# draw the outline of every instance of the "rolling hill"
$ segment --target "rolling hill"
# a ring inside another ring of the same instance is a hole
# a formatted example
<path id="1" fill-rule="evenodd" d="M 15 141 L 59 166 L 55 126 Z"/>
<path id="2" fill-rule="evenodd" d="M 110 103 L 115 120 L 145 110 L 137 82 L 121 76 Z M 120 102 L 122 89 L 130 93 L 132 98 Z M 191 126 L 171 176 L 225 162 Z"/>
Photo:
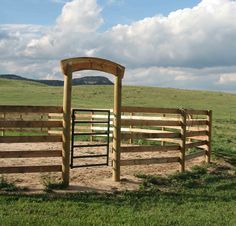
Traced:
<path id="1" fill-rule="evenodd" d="M 85 77 L 72 79 L 72 85 L 113 85 L 113 84 L 108 78 L 101 76 L 87 76 Z M 0 79 L 17 80 L 25 81 L 29 81 L 36 82 L 48 85 L 49 86 L 63 86 L 64 82 L 61 80 L 45 80 L 29 79 L 18 75 L 12 74 L 2 74 L 1 76 L 0 74 Z"/>

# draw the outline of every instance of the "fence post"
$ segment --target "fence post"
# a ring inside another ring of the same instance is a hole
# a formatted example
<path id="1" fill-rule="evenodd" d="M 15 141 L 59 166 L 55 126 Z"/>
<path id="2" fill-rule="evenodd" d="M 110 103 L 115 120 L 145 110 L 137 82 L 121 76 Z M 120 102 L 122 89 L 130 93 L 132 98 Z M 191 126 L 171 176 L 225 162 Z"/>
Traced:
<path id="1" fill-rule="evenodd" d="M 130 138 L 129 140 L 129 144 L 132 144 L 133 142 L 133 138 Z M 133 118 L 132 116 L 135 114 L 133 113 L 134 112 L 130 113 L 130 119 L 134 119 Z M 130 125 L 130 129 L 134 128 L 132 127 L 134 126 Z M 131 133 L 132 133 L 132 132 L 131 131 Z"/>
<path id="2" fill-rule="evenodd" d="M 180 162 L 180 171 L 183 172 L 185 171 L 185 159 L 186 143 L 186 127 L 187 119 L 187 115 L 185 110 L 181 110 L 181 116 L 182 120 L 180 121 L 182 121 L 181 128 L 181 145 Z"/>
<path id="3" fill-rule="evenodd" d="M 93 117 L 94 113 L 92 111 L 90 114 L 91 119 L 90 117 L 90 121 L 92 122 L 93 121 Z M 93 123 L 91 123 L 90 127 L 90 131 L 92 134 L 94 130 L 93 129 Z M 94 141 L 93 140 L 93 135 L 90 135 L 90 142 Z"/>
<path id="4" fill-rule="evenodd" d="M 165 141 L 161 140 L 161 146 L 164 146 L 165 145 Z M 161 129 L 163 131 L 165 131 L 165 127 L 162 126 Z M 166 114 L 163 114 L 163 118 L 167 117 L 166 116 Z M 163 139 L 163 138 L 162 137 L 162 139 Z"/>
<path id="5" fill-rule="evenodd" d="M 112 152 L 113 156 L 112 160 L 113 180 L 116 181 L 120 181 L 120 153 L 121 133 L 121 97 L 122 83 L 122 79 L 120 76 L 116 76 L 115 78 L 114 93 L 114 114 L 113 135 L 113 143 Z"/>
<path id="6" fill-rule="evenodd" d="M 71 100 L 72 80 L 72 73 L 70 69 L 70 67 L 68 67 L 65 75 L 64 76 L 64 89 L 63 108 L 63 124 L 62 143 L 62 176 L 63 182 L 67 187 L 69 184 L 69 180 L 70 160 L 70 137 L 71 117 Z"/>
<path id="7" fill-rule="evenodd" d="M 208 140 L 206 155 L 206 162 L 209 163 L 210 163 L 211 159 L 211 148 L 212 132 L 212 110 L 209 110 L 208 113 L 207 117 L 208 123 L 208 135 L 207 142 Z"/>

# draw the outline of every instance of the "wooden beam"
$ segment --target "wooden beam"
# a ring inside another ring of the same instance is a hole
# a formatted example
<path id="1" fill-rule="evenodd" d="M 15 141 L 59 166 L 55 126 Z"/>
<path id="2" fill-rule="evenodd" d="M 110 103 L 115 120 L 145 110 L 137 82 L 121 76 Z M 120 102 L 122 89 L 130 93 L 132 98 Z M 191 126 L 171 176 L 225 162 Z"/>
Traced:
<path id="1" fill-rule="evenodd" d="M 207 153 L 206 152 L 205 150 L 201 150 L 203 151 L 198 151 L 198 152 L 186 155 L 185 159 L 188 160 L 202 156 L 203 156 Z"/>
<path id="2" fill-rule="evenodd" d="M 105 59 L 92 57 L 77 57 L 79 58 L 75 58 L 65 59 L 61 61 L 61 67 L 64 74 L 67 74 L 67 71 L 69 67 L 71 71 L 72 72 L 84 70 L 94 70 L 106 72 L 114 75 L 115 76 L 119 77 L 122 79 L 124 75 L 124 72 L 125 68 L 121 65 L 111 61 Z"/>
<path id="3" fill-rule="evenodd" d="M 199 141 L 186 144 L 186 149 L 192 148 L 204 145 L 207 145 L 208 143 L 209 142 L 205 140 L 203 141 Z"/>
<path id="4" fill-rule="evenodd" d="M 1 136 L 0 139 L 0 143 L 28 143 L 45 142 L 60 142 L 62 141 L 62 137 L 60 136 Z"/>
<path id="5" fill-rule="evenodd" d="M 0 158 L 28 158 L 45 157 L 61 157 L 62 155 L 62 151 L 60 150 L 39 150 L 35 151 L 29 150 L 31 151 L 0 151 Z"/>
<path id="6" fill-rule="evenodd" d="M 137 139 L 154 138 L 180 138 L 181 136 L 181 134 L 179 133 L 171 133 L 173 132 L 165 133 L 167 132 L 163 133 L 158 132 L 156 133 L 137 133 L 133 132 L 131 133 L 123 134 L 122 132 L 121 137 L 121 139 L 127 140 L 128 139 Z"/>
<path id="7" fill-rule="evenodd" d="M 181 122 L 180 121 L 164 120 L 143 120 L 127 119 L 122 119 L 121 121 L 121 125 L 124 126 L 181 126 Z"/>
<path id="8" fill-rule="evenodd" d="M 14 112 L 21 113 L 19 112 L 26 113 L 24 112 L 31 113 L 62 113 L 62 107 L 58 106 L 19 106 L 21 105 L 16 106 L 4 105 L 0 105 L 0 112 L 10 113 Z"/>
<path id="9" fill-rule="evenodd" d="M 208 120 L 187 120 L 186 124 L 188 125 L 186 126 L 191 126 L 206 125 L 207 127 L 208 123 Z"/>
<path id="10" fill-rule="evenodd" d="M 7 128 L 25 128 L 23 127 L 32 128 L 41 128 L 45 127 L 50 128 L 62 127 L 62 121 L 0 121 L 0 127 Z"/>
<path id="11" fill-rule="evenodd" d="M 208 142 L 206 156 L 206 162 L 209 163 L 210 163 L 211 159 L 211 151 L 212 135 L 212 110 L 210 110 L 209 112 L 208 110 L 208 115 L 207 117 L 209 122 L 208 129 L 208 139 L 207 137 Z"/>
<path id="12" fill-rule="evenodd" d="M 4 174 L 19 173 L 29 173 L 46 172 L 61 172 L 62 168 L 61 165 L 46 165 L 42 166 L 18 166 L 4 167 L 0 167 L 0 174 Z"/>
<path id="13" fill-rule="evenodd" d="M 121 153 L 138 152 L 151 152 L 168 151 L 176 151 L 180 150 L 180 146 L 176 145 L 157 146 L 153 146 L 149 145 L 148 146 L 144 145 L 146 146 L 125 146 L 121 147 Z"/>
<path id="14" fill-rule="evenodd" d="M 179 157 L 165 157 L 161 158 L 157 158 L 141 159 L 135 159 L 121 160 L 120 165 L 121 163 L 121 166 L 139 165 L 156 164 L 166 163 L 170 163 L 179 162 Z"/>
<path id="15" fill-rule="evenodd" d="M 121 109 L 122 112 L 126 112 L 131 113 L 131 112 L 148 113 L 159 113 L 164 114 L 162 113 L 169 114 L 180 114 L 181 110 L 180 109 L 168 108 L 158 108 L 142 107 L 125 106 L 124 105 Z"/>
<path id="16" fill-rule="evenodd" d="M 187 131 L 186 133 L 186 137 L 190 137 L 201 136 L 207 135 L 210 133 L 206 130 L 201 130 L 199 131 Z"/>
<path id="17" fill-rule="evenodd" d="M 113 180 L 116 181 L 120 181 L 120 154 L 121 134 L 121 117 L 122 89 L 122 80 L 120 76 L 117 76 L 115 79 L 114 92 L 114 111 L 113 116 L 114 114 L 113 133 L 113 137 L 112 156 L 112 162 L 113 176 Z"/>
<path id="18" fill-rule="evenodd" d="M 180 159 L 180 171 L 183 172 L 185 171 L 185 160 L 186 144 L 187 131 L 186 127 L 187 117 L 186 111 L 182 110 L 181 113 L 182 122 L 181 131 L 181 141 L 180 146 L 181 144 Z"/>
<path id="19" fill-rule="evenodd" d="M 63 106 L 63 121 L 62 142 L 62 177 L 63 183 L 67 186 L 69 185 L 70 163 L 70 138 L 71 118 L 71 104 L 72 84 L 72 71 L 71 66 L 70 68 L 68 64 L 67 70 L 64 73 L 64 85 Z"/>

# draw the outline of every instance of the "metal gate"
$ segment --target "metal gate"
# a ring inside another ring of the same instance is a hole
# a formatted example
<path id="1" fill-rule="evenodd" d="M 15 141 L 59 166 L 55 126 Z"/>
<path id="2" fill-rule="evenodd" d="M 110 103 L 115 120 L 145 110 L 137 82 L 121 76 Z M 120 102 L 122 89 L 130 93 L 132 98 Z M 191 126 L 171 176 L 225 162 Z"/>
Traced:
<path id="1" fill-rule="evenodd" d="M 71 152 L 71 165 L 70 163 L 71 168 L 87 167 L 96 166 L 100 166 L 109 165 L 109 150 L 110 128 L 110 110 L 86 109 L 73 109 L 72 112 L 72 131 Z M 76 137 L 83 136 L 96 136 L 101 135 L 105 136 L 105 142 L 101 143 L 95 144 L 90 141 L 90 143 L 86 144 L 76 144 Z M 75 155 L 75 149 L 81 150 L 79 149 L 81 148 L 85 148 L 87 147 L 91 148 L 98 147 L 104 147 L 106 152 L 105 154 L 81 155 Z M 93 126 L 97 124 L 99 124 L 106 127 L 106 129 L 101 132 L 93 132 L 95 131 L 88 132 L 84 132 L 76 131 L 76 125 L 88 125 Z M 100 158 L 102 157 L 106 157 L 106 158 L 105 162 L 92 164 L 81 164 L 75 165 L 74 163 L 74 159 L 83 159 Z M 105 121 L 103 118 L 102 120 L 96 119 L 94 121 L 93 116 L 90 120 L 81 118 L 80 115 L 84 114 L 85 113 L 90 113 L 91 116 L 97 113 L 102 113 L 104 117 L 105 115 Z"/>

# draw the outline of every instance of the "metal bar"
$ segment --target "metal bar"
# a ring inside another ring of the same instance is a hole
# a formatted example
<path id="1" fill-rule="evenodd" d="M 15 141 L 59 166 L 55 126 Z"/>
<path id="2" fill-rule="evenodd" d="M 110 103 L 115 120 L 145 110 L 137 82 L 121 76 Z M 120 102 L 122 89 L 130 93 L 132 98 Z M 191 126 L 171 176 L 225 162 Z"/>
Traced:
<path id="1" fill-rule="evenodd" d="M 85 144 L 83 145 L 74 145 L 74 148 L 85 147 L 98 147 L 107 146 L 107 144 L 86 144 L 88 145 Z"/>
<path id="2" fill-rule="evenodd" d="M 101 157 L 105 157 L 108 155 L 104 154 L 102 155 L 89 155 L 77 156 L 73 156 L 74 160 L 76 157 L 76 159 L 81 158 L 88 158 Z"/>
<path id="3" fill-rule="evenodd" d="M 83 165 L 79 165 L 71 167 L 72 168 L 79 168 L 86 167 L 99 166 L 104 166 L 108 164 L 104 163 L 106 164 L 100 163 L 102 164 L 91 164 Z"/>
<path id="4" fill-rule="evenodd" d="M 90 133 L 76 133 L 72 134 L 75 136 L 79 136 L 82 135 L 80 136 L 91 135 L 105 135 L 108 133 L 106 132 L 94 133 L 88 132 Z"/>
<path id="5" fill-rule="evenodd" d="M 80 109 L 73 109 L 72 112 L 72 136 L 71 155 L 71 168 L 83 167 L 96 166 L 100 166 L 109 165 L 109 155 L 110 129 L 110 110 L 106 110 Z M 76 123 L 81 123 L 94 124 L 99 123 L 103 124 L 107 124 L 107 128 L 106 132 L 95 132 L 75 133 L 75 127 Z M 107 139 L 106 143 L 100 144 L 82 144 L 76 145 L 74 144 L 74 140 L 75 136 L 83 136 L 90 135 L 106 135 Z M 80 120 L 76 120 L 76 113 L 79 112 L 92 112 L 92 113 L 96 112 L 100 112 L 107 113 L 107 120 L 105 121 L 96 121 Z M 101 146 L 106 147 L 106 154 L 98 155 L 90 155 L 74 156 L 74 148 L 91 147 L 103 147 Z M 80 165 L 74 166 L 74 165 L 73 159 L 98 158 L 99 157 L 106 157 L 106 163 L 96 164 L 92 164 Z"/>
<path id="6" fill-rule="evenodd" d="M 89 112 L 106 112 L 111 111 L 109 109 L 105 110 L 107 109 L 73 109 L 74 112 L 78 112 L 80 111 L 84 112 L 82 111 Z"/>
<path id="7" fill-rule="evenodd" d="M 99 123 L 103 124 L 107 124 L 107 121 L 94 121 L 82 120 L 84 121 L 80 120 L 75 120 L 74 123 L 90 124 L 92 123 L 93 124 L 99 124 Z"/>

